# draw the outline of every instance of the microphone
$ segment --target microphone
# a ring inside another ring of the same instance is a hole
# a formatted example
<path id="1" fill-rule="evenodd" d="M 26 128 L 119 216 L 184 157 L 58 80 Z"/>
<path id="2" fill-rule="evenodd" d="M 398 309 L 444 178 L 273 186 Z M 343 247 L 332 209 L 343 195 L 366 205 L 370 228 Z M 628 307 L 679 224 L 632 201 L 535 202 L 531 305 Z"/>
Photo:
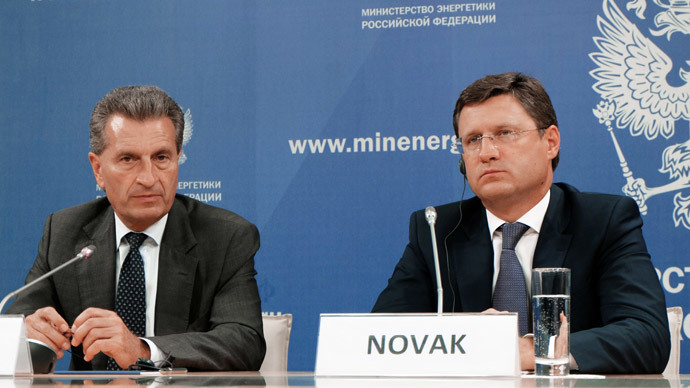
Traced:
<path id="1" fill-rule="evenodd" d="M 8 294 L 4 298 L 0 303 L 0 314 L 1 314 L 6 303 L 12 298 L 28 288 L 60 271 L 66 267 L 81 259 L 86 259 L 92 255 L 95 252 L 96 248 L 93 244 L 83 248 L 80 253 L 73 258 L 25 285 L 18 289 Z"/>
<path id="2" fill-rule="evenodd" d="M 425 215 L 427 222 L 429 225 L 433 251 L 434 257 L 435 273 L 437 285 L 437 311 L 440 316 L 443 312 L 443 290 L 441 280 L 439 260 L 435 232 L 435 226 L 437 218 L 437 213 L 434 207 L 428 206 L 425 210 Z"/>

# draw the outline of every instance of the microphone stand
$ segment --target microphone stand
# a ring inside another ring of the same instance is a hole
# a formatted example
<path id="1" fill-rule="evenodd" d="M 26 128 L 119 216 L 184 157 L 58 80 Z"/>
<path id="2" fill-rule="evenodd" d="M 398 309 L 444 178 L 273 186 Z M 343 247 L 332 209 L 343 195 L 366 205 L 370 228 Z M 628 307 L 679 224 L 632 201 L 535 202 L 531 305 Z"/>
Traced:
<path id="1" fill-rule="evenodd" d="M 433 251 L 434 257 L 435 274 L 436 278 L 437 286 L 437 309 L 438 315 L 442 315 L 443 311 L 443 290 L 441 280 L 440 269 L 437 245 L 436 239 L 435 226 L 437 215 L 435 208 L 431 206 L 426 208 L 425 213 L 426 218 L 429 225 Z"/>
<path id="2" fill-rule="evenodd" d="M 42 280 L 47 278 L 51 276 L 57 272 L 79 260 L 88 258 L 95 250 L 95 246 L 91 245 L 91 246 L 86 247 L 77 255 L 73 258 L 25 285 L 18 289 L 10 293 L 4 297 L 0 303 L 0 315 L 3 310 L 6 303 L 12 298 L 17 295 L 21 292 L 37 283 Z"/>

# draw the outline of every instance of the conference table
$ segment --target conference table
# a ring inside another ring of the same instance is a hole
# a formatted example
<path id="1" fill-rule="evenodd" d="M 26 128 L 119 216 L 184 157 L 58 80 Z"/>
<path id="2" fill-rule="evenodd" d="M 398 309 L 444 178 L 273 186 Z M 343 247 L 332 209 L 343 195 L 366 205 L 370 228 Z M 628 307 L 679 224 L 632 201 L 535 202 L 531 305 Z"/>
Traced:
<path id="1" fill-rule="evenodd" d="M 184 387 L 303 387 L 338 388 L 354 387 L 359 388 L 404 388 L 431 387 L 435 388 L 494 387 L 585 387 L 690 387 L 690 375 L 665 376 L 661 375 L 572 375 L 566 378 L 545 378 L 528 375 L 519 377 L 498 377 L 430 378 L 426 377 L 410 378 L 380 377 L 315 377 L 312 372 L 263 373 L 255 372 L 219 372 L 217 373 L 192 373 L 169 375 L 154 374 L 136 375 L 100 375 L 58 374 L 10 377 L 0 377 L 0 388 L 66 387 L 71 386 L 103 385 L 114 386 L 148 386 L 153 387 L 165 385 Z"/>

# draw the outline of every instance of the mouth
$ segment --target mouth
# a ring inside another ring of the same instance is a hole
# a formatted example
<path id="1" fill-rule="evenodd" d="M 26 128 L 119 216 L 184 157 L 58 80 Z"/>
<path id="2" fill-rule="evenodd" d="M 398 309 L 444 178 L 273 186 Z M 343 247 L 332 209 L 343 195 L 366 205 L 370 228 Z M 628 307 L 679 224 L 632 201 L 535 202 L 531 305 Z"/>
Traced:
<path id="1" fill-rule="evenodd" d="M 131 197 L 137 200 L 147 201 L 154 200 L 161 197 L 161 195 L 159 194 L 136 194 L 138 195 L 134 195 Z"/>
<path id="2" fill-rule="evenodd" d="M 481 177 L 489 177 L 497 174 L 502 172 L 501 170 L 491 169 L 487 169 L 489 170 L 485 170 L 480 176 Z"/>

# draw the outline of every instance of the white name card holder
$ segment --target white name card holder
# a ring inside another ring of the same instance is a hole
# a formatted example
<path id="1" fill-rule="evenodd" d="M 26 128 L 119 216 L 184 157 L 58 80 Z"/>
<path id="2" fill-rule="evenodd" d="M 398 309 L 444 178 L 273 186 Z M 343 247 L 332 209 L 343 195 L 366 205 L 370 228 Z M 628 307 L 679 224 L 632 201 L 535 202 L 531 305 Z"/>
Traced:
<path id="1" fill-rule="evenodd" d="M 384 376 L 419 377 L 520 376 L 517 319 L 517 313 L 493 313 L 489 314 L 469 313 L 443 314 L 321 314 L 315 371 L 315 376 Z"/>
<path id="2" fill-rule="evenodd" d="M 0 342 L 3 348 L 0 352 L 0 376 L 31 375 L 33 371 L 30 357 L 29 346 L 27 341 L 24 317 L 20 315 L 2 315 L 0 318 Z"/>

